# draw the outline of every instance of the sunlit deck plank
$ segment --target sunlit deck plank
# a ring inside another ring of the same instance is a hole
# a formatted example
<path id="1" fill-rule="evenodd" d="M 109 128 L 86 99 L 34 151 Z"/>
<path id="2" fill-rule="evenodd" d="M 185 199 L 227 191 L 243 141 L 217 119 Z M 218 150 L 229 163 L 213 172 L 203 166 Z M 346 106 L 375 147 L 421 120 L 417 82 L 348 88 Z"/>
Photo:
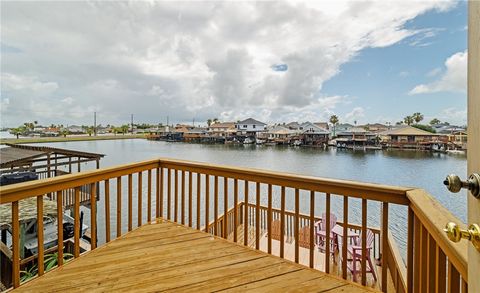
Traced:
<path id="1" fill-rule="evenodd" d="M 225 290 L 237 291 L 290 289 L 295 290 L 324 290 L 348 292 L 368 292 L 370 288 L 364 288 L 346 281 L 264 253 L 226 241 L 222 239 L 174 223 L 158 220 L 155 224 L 145 225 L 59 268 L 25 284 L 15 291 L 22 292 L 55 292 L 66 291 L 71 292 L 120 291 L 195 291 L 199 292 Z"/>

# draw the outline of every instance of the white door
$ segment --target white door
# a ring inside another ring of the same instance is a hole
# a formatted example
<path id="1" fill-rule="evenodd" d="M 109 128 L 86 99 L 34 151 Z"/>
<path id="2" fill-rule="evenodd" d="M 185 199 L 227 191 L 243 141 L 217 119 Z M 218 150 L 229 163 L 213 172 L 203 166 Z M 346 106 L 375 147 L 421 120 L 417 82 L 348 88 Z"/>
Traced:
<path id="1" fill-rule="evenodd" d="M 468 148 L 467 152 L 468 168 L 468 176 L 473 173 L 480 173 L 480 1 L 469 1 L 468 40 Z M 471 243 L 468 247 L 468 280 L 469 292 L 480 292 L 480 254 Z M 480 199 L 477 199 L 469 193 L 468 196 L 468 224 L 476 223 L 480 225 Z"/>

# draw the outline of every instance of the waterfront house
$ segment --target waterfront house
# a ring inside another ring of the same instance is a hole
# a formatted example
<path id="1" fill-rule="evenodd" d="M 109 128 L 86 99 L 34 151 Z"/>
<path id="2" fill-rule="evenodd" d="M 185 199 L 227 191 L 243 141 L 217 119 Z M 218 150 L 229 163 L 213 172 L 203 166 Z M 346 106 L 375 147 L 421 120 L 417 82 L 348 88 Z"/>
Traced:
<path id="1" fill-rule="evenodd" d="M 289 129 L 294 130 L 295 130 L 299 129 L 300 125 L 298 122 L 292 122 L 288 123 L 285 125 L 284 126 Z"/>
<path id="2" fill-rule="evenodd" d="M 289 144 L 292 139 L 297 133 L 297 131 L 293 130 L 290 129 L 281 125 L 276 125 L 266 131 L 267 138 L 268 142 L 276 143 L 277 144 Z"/>
<path id="3" fill-rule="evenodd" d="M 264 132 L 266 129 L 267 124 L 264 123 L 259 121 L 252 118 L 251 118 L 246 119 L 241 121 L 238 121 L 235 125 L 237 130 L 237 134 L 239 135 L 246 136 L 252 136 L 256 137 L 259 133 Z"/>
<path id="4" fill-rule="evenodd" d="M 349 130 L 354 127 L 354 126 L 348 123 L 345 123 L 341 124 L 337 124 L 335 127 L 335 132 L 338 133 L 345 132 Z"/>
<path id="5" fill-rule="evenodd" d="M 368 131 L 377 133 L 385 131 L 389 129 L 389 127 L 383 124 L 379 123 L 374 123 L 372 124 L 368 123 L 370 124 L 361 125 L 357 127 L 363 128 Z"/>
<path id="6" fill-rule="evenodd" d="M 314 122 L 313 124 L 320 128 L 324 129 L 325 130 L 329 130 L 329 126 L 328 122 Z"/>
<path id="7" fill-rule="evenodd" d="M 229 137 L 234 136 L 237 131 L 236 127 L 234 122 L 216 122 L 218 123 L 214 123 L 209 126 L 208 131 L 209 135 L 215 137 L 225 137 L 225 138 Z"/>
<path id="8" fill-rule="evenodd" d="M 398 148 L 431 149 L 432 144 L 444 143 L 448 143 L 448 137 L 445 135 L 433 133 L 407 125 L 403 125 L 380 133 L 379 134 L 383 144 L 384 144 L 388 147 Z"/>
<path id="9" fill-rule="evenodd" d="M 361 127 L 352 127 L 347 130 L 342 132 L 337 132 L 337 136 L 336 140 L 337 144 L 337 147 L 356 149 L 364 149 L 367 147 L 373 147 L 377 145 L 379 139 L 377 133 L 370 132 Z"/>
<path id="10" fill-rule="evenodd" d="M 71 125 L 67 127 L 67 130 L 69 134 L 85 134 L 85 129 L 81 126 L 75 125 Z"/>
<path id="11" fill-rule="evenodd" d="M 325 145 L 328 143 L 330 132 L 326 129 L 318 126 L 317 123 L 305 122 L 300 125 L 299 129 L 300 133 L 300 137 L 302 144 L 307 145 Z M 323 123 L 320 125 L 324 125 Z"/>

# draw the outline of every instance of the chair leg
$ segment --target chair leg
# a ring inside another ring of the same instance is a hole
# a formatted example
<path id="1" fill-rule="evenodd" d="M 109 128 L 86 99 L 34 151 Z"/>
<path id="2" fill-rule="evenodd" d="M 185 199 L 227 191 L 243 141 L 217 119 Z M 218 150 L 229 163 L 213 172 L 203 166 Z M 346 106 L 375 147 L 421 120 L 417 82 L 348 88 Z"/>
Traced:
<path id="1" fill-rule="evenodd" d="M 369 255 L 367 259 L 370 267 L 370 271 L 372 274 L 375 281 L 376 283 L 377 279 L 376 275 L 375 270 L 372 264 L 371 258 Z"/>

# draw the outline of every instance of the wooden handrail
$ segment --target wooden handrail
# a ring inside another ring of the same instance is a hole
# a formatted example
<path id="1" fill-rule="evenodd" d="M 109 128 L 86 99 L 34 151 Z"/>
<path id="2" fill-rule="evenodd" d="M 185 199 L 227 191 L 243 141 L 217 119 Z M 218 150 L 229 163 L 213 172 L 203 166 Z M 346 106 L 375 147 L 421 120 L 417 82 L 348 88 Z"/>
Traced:
<path id="1" fill-rule="evenodd" d="M 405 196 L 406 192 L 415 188 L 383 185 L 378 184 L 318 177 L 301 175 L 275 171 L 270 171 L 251 168 L 229 166 L 164 158 L 160 158 L 160 166 L 169 169 L 183 170 L 216 176 L 222 176 L 244 180 L 301 189 L 334 194 L 347 194 L 351 197 L 364 198 L 371 200 L 384 201 L 391 203 L 403 205 L 408 205 L 409 201 Z"/>
<path id="2" fill-rule="evenodd" d="M 143 162 L 132 163 L 105 168 L 71 174 L 55 177 L 9 185 L 0 187 L 0 204 L 8 203 L 52 192 L 73 188 L 84 185 L 98 182 L 104 180 L 135 173 L 150 169 L 156 168 L 159 164 L 159 160 L 148 160 Z"/>
<path id="3" fill-rule="evenodd" d="M 436 243 L 443 251 L 466 281 L 468 281 L 467 266 L 467 259 L 468 241 L 461 241 L 457 243 L 454 243 L 448 239 L 446 234 L 443 230 L 447 222 L 463 223 L 425 191 L 421 189 L 416 189 L 407 192 L 407 196 L 411 203 L 411 207 L 416 215 L 420 220 L 431 236 L 435 239 Z"/>
<path id="4" fill-rule="evenodd" d="M 92 223 L 96 222 L 98 212 L 106 217 L 105 228 L 92 225 L 92 231 L 109 234 L 102 239 L 110 241 L 110 200 L 115 199 L 120 204 L 116 206 L 117 224 L 122 224 L 122 200 L 128 200 L 128 218 L 124 225 L 129 231 L 133 229 L 134 212 L 137 217 L 137 226 L 150 222 L 152 214 L 200 228 L 200 220 L 208 232 L 220 235 L 225 238 L 236 230 L 240 218 L 244 225 L 244 244 L 248 245 L 247 235 L 255 235 L 255 247 L 259 249 L 260 234 L 268 234 L 268 252 L 271 252 L 272 219 L 280 219 L 280 256 L 284 257 L 284 235 L 295 240 L 295 261 L 299 262 L 299 241 L 308 241 L 299 237 L 302 228 L 320 219 L 315 214 L 314 208 L 320 201 L 315 201 L 316 196 L 325 196 L 328 211 L 330 207 L 330 195 L 339 195 L 343 200 L 344 218 L 343 233 L 347 233 L 347 229 L 366 232 L 367 226 L 367 200 L 382 203 L 381 217 L 382 229 L 370 228 L 379 239 L 379 257 L 382 253 L 382 291 L 386 290 L 386 267 L 395 275 L 395 288 L 399 291 L 411 290 L 418 286 L 423 290 L 432 290 L 436 281 L 438 289 L 444 287 L 443 281 L 448 280 L 450 288 L 455 289 L 462 282 L 467 283 L 467 242 L 452 244 L 442 230 L 444 224 L 449 221 L 460 222 L 425 191 L 419 189 L 323 178 L 248 168 L 225 166 L 164 158 L 150 160 L 22 183 L 0 187 L 0 204 L 12 203 L 12 219 L 16 220 L 13 226 L 13 282 L 15 287 L 19 286 L 19 240 L 18 211 L 19 201 L 31 197 L 41 198 L 43 194 L 60 194 L 64 191 L 73 190 L 75 194 L 74 207 L 79 212 L 81 186 L 90 186 L 95 194 L 97 184 L 104 181 L 105 208 L 96 208 L 97 202 L 91 198 L 92 211 Z M 409 206 L 408 229 L 407 273 L 392 237 L 387 233 L 388 217 L 384 210 L 388 211 L 389 203 Z M 348 223 L 348 198 L 362 198 L 361 225 Z M 300 213 L 299 191 L 310 191 L 310 198 L 305 213 Z M 281 188 L 281 209 L 271 207 L 273 186 Z M 330 265 L 330 233 L 326 233 L 325 269 L 328 273 Z M 75 257 L 79 257 L 79 219 L 75 217 Z M 246 187 L 244 196 L 248 202 L 238 201 L 238 185 Z M 366 268 L 365 236 L 363 237 L 361 267 Z M 285 200 L 294 202 L 294 212 L 285 210 Z M 313 251 L 314 245 L 310 239 L 310 266 L 314 267 Z M 122 196 L 122 176 L 128 177 L 127 188 Z M 146 172 L 147 188 L 142 189 L 142 172 Z M 347 267 L 344 261 L 341 268 L 343 277 L 347 279 Z M 142 207 L 147 207 L 147 221 L 142 220 Z M 110 188 L 110 181 L 117 183 L 116 195 Z M 132 210 L 133 196 L 137 196 L 137 210 Z M 227 217 L 217 216 L 219 208 L 227 212 Z M 341 256 L 347 260 L 346 246 L 342 246 Z M 361 282 L 366 283 L 365 271 L 361 270 Z M 425 283 L 427 276 L 436 278 L 434 282 Z M 121 227 L 117 227 L 116 236 L 120 237 L 122 233 Z M 286 197 L 285 188 L 294 192 Z M 261 187 L 268 187 L 268 193 L 261 191 Z M 448 274 L 444 265 L 447 260 L 449 265 Z M 234 183 L 235 188 L 232 192 L 229 182 Z M 146 192 L 146 202 L 143 202 L 142 195 Z M 151 201 L 156 198 L 159 202 L 154 205 Z M 248 197 L 250 187 L 255 190 Z M 192 198 L 196 199 L 196 205 L 192 205 Z M 194 220 L 192 210 L 197 209 Z M 136 188 L 133 181 L 134 174 L 136 178 Z M 156 213 L 150 212 L 155 205 Z M 259 204 L 268 202 L 268 207 Z M 219 181 L 224 188 L 218 188 Z M 233 196 L 233 206 L 229 196 Z M 218 202 L 223 199 L 223 206 Z M 96 242 L 91 248 L 96 249 Z"/>

